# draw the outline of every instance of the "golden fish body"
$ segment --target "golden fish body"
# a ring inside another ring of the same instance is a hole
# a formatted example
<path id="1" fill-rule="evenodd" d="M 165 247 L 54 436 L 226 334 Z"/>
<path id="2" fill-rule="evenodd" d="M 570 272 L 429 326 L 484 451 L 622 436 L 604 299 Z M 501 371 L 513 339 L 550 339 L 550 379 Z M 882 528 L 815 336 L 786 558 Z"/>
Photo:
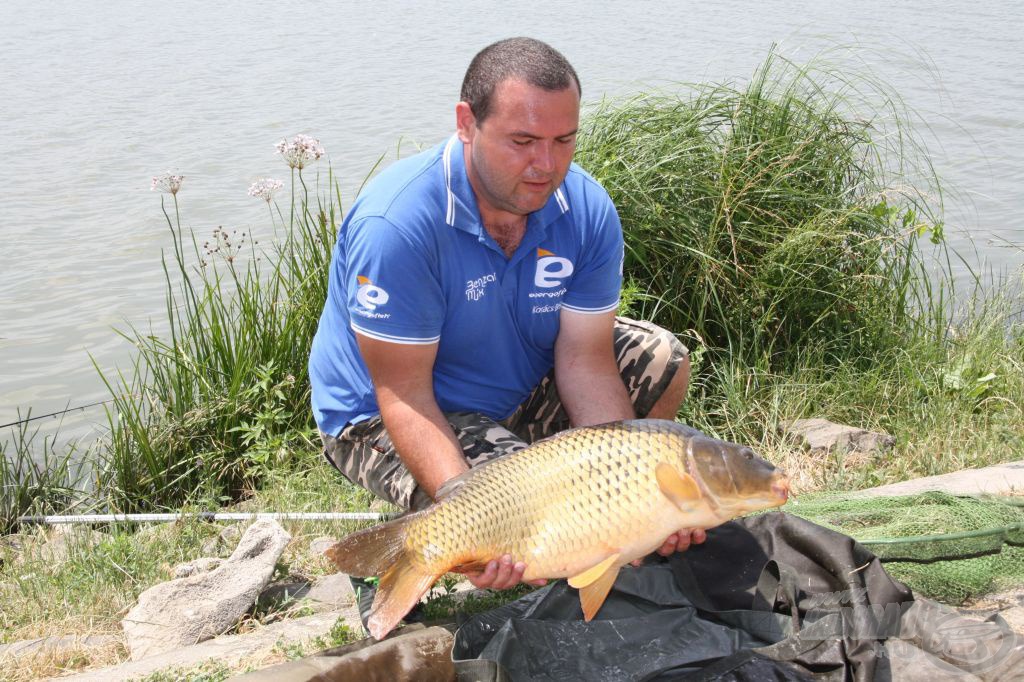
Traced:
<path id="1" fill-rule="evenodd" d="M 660 491 L 654 468 L 663 460 L 682 468 L 682 434 L 669 423 L 577 429 L 561 437 L 545 440 L 522 452 L 481 467 L 431 513 L 408 524 L 407 546 L 428 571 L 448 570 L 451 566 L 486 561 L 507 554 L 528 564 L 524 579 L 567 577 L 578 574 L 607 557 L 611 549 L 622 554 L 622 564 L 654 551 L 669 535 L 684 527 L 709 527 L 721 522 L 705 504 L 683 511 Z"/>
<path id="2" fill-rule="evenodd" d="M 784 504 L 789 486 L 783 474 L 742 446 L 712 439 L 684 425 L 664 420 L 634 420 L 569 430 L 471 471 L 442 488 L 435 506 L 386 524 L 352 534 L 329 550 L 329 555 L 346 573 L 383 576 L 369 624 L 372 635 L 379 638 L 388 633 L 439 577 L 448 572 L 480 570 L 489 560 L 508 554 L 527 565 L 524 579 L 569 577 L 571 586 L 580 588 L 585 618 L 589 621 L 604 600 L 622 566 L 657 549 L 669 535 L 683 528 L 710 528 L 745 512 Z"/>

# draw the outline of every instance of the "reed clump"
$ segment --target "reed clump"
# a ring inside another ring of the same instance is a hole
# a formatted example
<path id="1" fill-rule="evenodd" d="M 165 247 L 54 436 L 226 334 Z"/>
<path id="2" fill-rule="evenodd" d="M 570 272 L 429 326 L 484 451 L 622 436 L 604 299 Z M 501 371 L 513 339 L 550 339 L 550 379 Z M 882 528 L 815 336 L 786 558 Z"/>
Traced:
<path id="1" fill-rule="evenodd" d="M 176 193 L 172 195 L 174 213 L 164 212 L 173 240 L 172 253 L 162 261 L 167 286 L 166 307 L 167 336 L 159 337 L 134 328 L 123 334 L 138 350 L 130 373 L 104 378 L 116 401 L 109 412 L 110 440 L 102 466 L 102 495 L 110 506 L 125 511 L 177 506 L 200 495 L 231 500 L 258 486 L 269 471 L 294 465 L 297 452 L 307 452 L 315 435 L 309 412 L 308 351 L 326 295 L 326 272 L 342 207 L 333 176 L 328 172 L 324 194 L 315 187 L 311 198 L 300 167 L 293 167 L 292 206 L 287 218 L 278 210 L 275 228 L 285 234 L 271 250 L 244 247 L 239 236 L 215 233 L 213 247 L 207 242 L 202 253 L 194 235 L 182 229 Z"/>
<path id="2" fill-rule="evenodd" d="M 824 89 L 824 79 L 838 80 L 836 74 L 793 65 L 772 54 L 746 87 L 702 86 L 683 97 L 641 95 L 626 101 L 601 104 L 583 123 L 576 160 L 608 189 L 619 211 L 626 238 L 625 274 L 640 290 L 634 304 L 636 313 L 679 332 L 690 330 L 717 362 L 732 357 L 751 364 L 764 356 L 772 368 L 792 367 L 808 344 L 823 348 L 828 358 L 845 358 L 892 346 L 914 330 L 924 307 L 942 303 L 930 298 L 918 242 L 925 233 L 941 243 L 943 226 L 932 214 L 925 196 L 906 183 L 906 174 L 893 172 L 912 161 L 897 103 L 890 96 L 869 120 L 858 118 L 854 108 L 863 94 L 841 80 L 835 89 Z M 939 271 L 939 287 L 949 273 Z"/>

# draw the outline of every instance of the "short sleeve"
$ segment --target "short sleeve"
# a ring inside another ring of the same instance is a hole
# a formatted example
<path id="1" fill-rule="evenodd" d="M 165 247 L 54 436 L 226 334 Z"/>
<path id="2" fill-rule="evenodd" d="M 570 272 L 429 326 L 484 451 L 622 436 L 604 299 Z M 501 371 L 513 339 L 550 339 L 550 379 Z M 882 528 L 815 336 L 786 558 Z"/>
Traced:
<path id="1" fill-rule="evenodd" d="M 574 312 L 591 313 L 601 313 L 616 309 L 619 301 L 622 283 L 622 271 L 624 248 L 621 224 L 613 204 L 607 193 L 591 180 L 584 188 L 585 201 L 574 203 L 576 227 L 580 235 L 581 250 L 577 268 L 563 300 L 563 307 Z"/>
<path id="2" fill-rule="evenodd" d="M 437 252 L 421 240 L 413 238 L 400 228 L 382 217 L 366 217 L 351 223 L 345 236 L 346 253 L 343 277 L 346 294 L 346 303 L 353 330 L 366 336 L 385 341 L 408 344 L 430 344 L 439 340 L 444 318 L 445 306 L 433 256 Z"/>

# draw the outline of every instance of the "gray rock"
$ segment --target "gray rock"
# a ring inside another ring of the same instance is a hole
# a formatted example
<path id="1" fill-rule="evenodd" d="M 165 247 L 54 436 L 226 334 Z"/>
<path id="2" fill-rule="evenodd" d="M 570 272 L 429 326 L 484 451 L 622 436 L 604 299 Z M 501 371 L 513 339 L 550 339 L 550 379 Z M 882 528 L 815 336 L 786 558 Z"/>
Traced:
<path id="1" fill-rule="evenodd" d="M 36 549 L 33 553 L 35 558 L 48 563 L 60 563 L 66 561 L 72 553 L 92 548 L 100 544 L 107 536 L 84 526 L 67 524 L 69 525 L 56 525 L 49 534 L 47 541 Z"/>
<path id="2" fill-rule="evenodd" d="M 187 577 L 211 571 L 220 566 L 225 560 L 221 558 L 209 557 L 202 557 L 179 565 L 174 568 L 173 573 L 175 579 Z"/>
<path id="3" fill-rule="evenodd" d="M 951 473 L 914 479 L 848 493 L 852 497 L 868 497 L 910 495 L 936 490 L 956 495 L 1024 495 L 1024 460 L 975 469 L 967 469 Z"/>
<path id="4" fill-rule="evenodd" d="M 1010 628 L 1016 632 L 1024 645 L 1024 588 L 1018 588 L 1009 591 L 987 595 L 979 598 L 969 605 L 957 608 L 958 612 L 965 616 L 985 620 L 997 614 L 1002 617 Z"/>
<path id="5" fill-rule="evenodd" d="M 338 539 L 331 536 L 320 536 L 311 541 L 309 547 L 310 554 L 314 556 L 323 556 L 326 550 L 338 542 Z"/>
<path id="6" fill-rule="evenodd" d="M 782 425 L 784 433 L 798 440 L 802 445 L 813 453 L 824 453 L 839 449 L 848 452 L 856 452 L 868 454 L 885 452 L 895 444 L 896 439 L 892 436 L 884 433 L 872 432 L 856 427 L 833 423 L 824 419 L 817 418 L 813 419 L 799 419 L 786 422 Z"/>
<path id="7" fill-rule="evenodd" d="M 228 630 L 254 603 L 261 590 L 270 580 L 276 563 L 291 537 L 276 521 L 260 520 L 251 525 L 230 557 L 219 566 L 211 571 L 157 585 L 142 593 L 136 606 L 131 609 L 122 622 L 132 661 L 211 638 Z"/>
<path id="8" fill-rule="evenodd" d="M 233 547 L 235 547 L 242 535 L 242 528 L 241 524 L 236 523 L 227 526 L 222 530 L 218 536 L 210 539 L 205 542 L 202 547 L 202 553 L 206 556 L 223 556 L 230 553 Z"/>
<path id="9" fill-rule="evenodd" d="M 71 680 L 78 682 L 126 682 L 164 671 L 187 669 L 214 660 L 231 664 L 251 658 L 258 660 L 282 645 L 303 643 L 314 637 L 326 635 L 340 618 L 357 632 L 361 629 L 358 612 L 354 607 L 341 611 L 336 611 L 273 623 L 249 633 L 219 637 L 191 646 L 183 647 L 145 658 L 139 661 L 130 661 L 114 666 L 60 678 L 64 682 Z"/>
<path id="10" fill-rule="evenodd" d="M 306 595 L 307 599 L 334 607 L 348 606 L 355 603 L 355 595 L 348 575 L 340 572 L 322 577 L 316 582 Z"/>
<path id="11" fill-rule="evenodd" d="M 67 635 L 65 636 L 53 636 L 19 641 L 8 644 L 0 645 L 0 658 L 15 657 L 30 654 L 35 655 L 68 651 L 80 651 L 101 648 L 117 644 L 121 638 L 113 635 Z"/>

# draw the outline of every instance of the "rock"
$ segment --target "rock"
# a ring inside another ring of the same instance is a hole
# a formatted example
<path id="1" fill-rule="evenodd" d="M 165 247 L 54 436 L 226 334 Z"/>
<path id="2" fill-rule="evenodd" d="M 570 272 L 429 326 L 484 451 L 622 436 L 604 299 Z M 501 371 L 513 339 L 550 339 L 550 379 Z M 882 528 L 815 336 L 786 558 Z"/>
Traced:
<path id="1" fill-rule="evenodd" d="M 239 682 L 305 682 L 311 680 L 333 681 L 356 680 L 363 682 L 455 682 L 456 672 L 451 654 L 455 636 L 445 628 L 414 625 L 401 628 L 379 642 L 369 639 L 322 652 L 316 655 L 253 672 L 234 678 Z"/>
<path id="2" fill-rule="evenodd" d="M 335 607 L 347 606 L 355 603 L 355 595 L 348 575 L 340 572 L 322 577 L 316 582 L 305 596 L 310 600 Z"/>
<path id="3" fill-rule="evenodd" d="M 73 552 L 99 545 L 107 536 L 84 526 L 67 524 L 57 526 L 49 533 L 47 541 L 35 550 L 34 557 L 41 561 L 51 564 L 65 562 Z"/>
<path id="4" fill-rule="evenodd" d="M 235 547 L 242 535 L 242 531 L 241 524 L 236 523 L 225 527 L 218 536 L 206 541 L 202 547 L 202 553 L 206 556 L 222 556 L 231 552 L 231 548 Z"/>
<path id="5" fill-rule="evenodd" d="M 311 541 L 309 547 L 310 554 L 314 556 L 323 556 L 326 550 L 338 542 L 338 539 L 331 536 L 320 536 Z"/>
<path id="6" fill-rule="evenodd" d="M 119 643 L 122 638 L 112 635 L 67 635 L 65 636 L 53 636 L 19 641 L 8 644 L 0 645 L 0 658 L 15 657 L 27 654 L 37 655 L 69 651 L 81 651 L 106 647 Z"/>
<path id="7" fill-rule="evenodd" d="M 942 491 L 955 495 L 1021 495 L 1024 491 L 1024 460 L 1021 460 L 977 469 L 968 469 L 941 475 L 920 478 L 847 493 L 852 497 L 866 497 L 911 495 L 934 490 Z"/>
<path id="8" fill-rule="evenodd" d="M 168 522 L 148 523 L 135 532 L 135 536 L 146 540 L 157 539 L 170 536 L 178 531 L 178 523 L 173 521 Z"/>
<path id="9" fill-rule="evenodd" d="M 307 642 L 310 638 L 327 635 L 340 618 L 356 632 L 362 627 L 357 610 L 350 608 L 343 611 L 335 611 L 273 623 L 248 633 L 219 637 L 192 646 L 182 647 L 137 661 L 130 661 L 118 665 L 61 678 L 62 682 L 73 680 L 77 682 L 119 682 L 139 679 L 162 671 L 187 669 L 215 660 L 228 665 L 236 665 L 241 661 L 268 656 L 274 650 L 282 646 Z M 160 679 L 173 679 L 164 674 Z M 185 679 L 175 675 L 174 679 Z"/>
<path id="10" fill-rule="evenodd" d="M 839 449 L 849 452 L 869 453 L 883 453 L 892 447 L 896 440 L 893 436 L 883 433 L 871 432 L 860 428 L 834 423 L 824 419 L 799 419 L 785 422 L 782 427 L 785 434 L 796 438 L 802 445 L 813 453 L 824 453 Z"/>
<path id="11" fill-rule="evenodd" d="M 303 579 L 298 580 L 292 579 L 268 584 L 260 593 L 256 601 L 257 609 L 264 611 L 275 607 L 279 607 L 306 597 L 312 585 L 310 581 Z"/>
<path id="12" fill-rule="evenodd" d="M 154 586 L 141 594 L 137 605 L 131 609 L 122 622 L 132 661 L 205 640 L 225 632 L 252 606 L 263 587 L 270 581 L 276 563 L 290 539 L 290 535 L 275 521 L 261 519 L 251 525 L 230 557 L 212 571 L 174 580 Z"/>
<path id="13" fill-rule="evenodd" d="M 1024 644 L 1024 587 L 1004 592 L 982 596 L 971 603 L 957 609 L 960 614 L 969 617 L 979 618 L 985 620 L 997 614 L 1004 619 L 1008 626 L 1020 636 Z"/>
<path id="14" fill-rule="evenodd" d="M 183 578 L 202 573 L 208 572 L 217 568 L 224 562 L 224 559 L 211 557 L 201 557 L 189 562 L 184 563 L 179 565 L 173 569 L 173 574 L 176 579 Z"/>

